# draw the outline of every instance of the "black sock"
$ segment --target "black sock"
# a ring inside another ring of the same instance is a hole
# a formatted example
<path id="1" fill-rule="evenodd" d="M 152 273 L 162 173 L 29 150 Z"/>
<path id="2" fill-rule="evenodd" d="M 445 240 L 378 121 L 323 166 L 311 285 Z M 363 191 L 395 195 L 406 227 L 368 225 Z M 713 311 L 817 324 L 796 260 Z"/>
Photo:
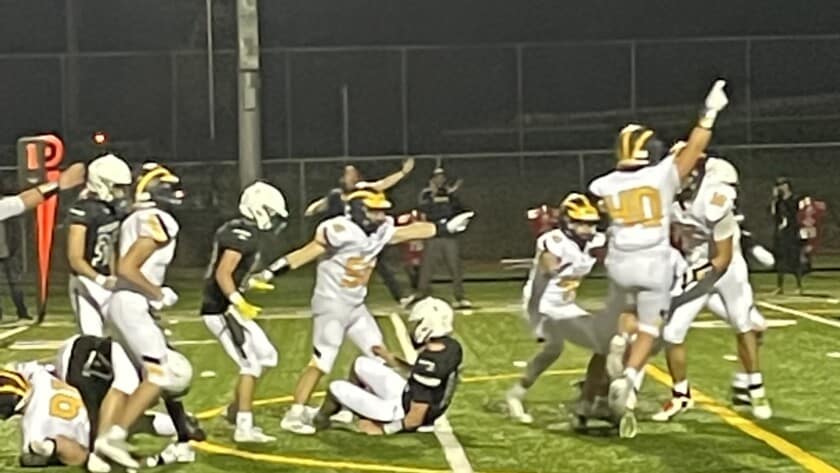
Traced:
<path id="1" fill-rule="evenodd" d="M 186 412 L 182 402 L 171 399 L 165 399 L 165 404 L 167 411 L 171 418 L 176 429 L 178 441 L 180 443 L 187 442 L 189 439 L 189 435 L 186 417 Z"/>

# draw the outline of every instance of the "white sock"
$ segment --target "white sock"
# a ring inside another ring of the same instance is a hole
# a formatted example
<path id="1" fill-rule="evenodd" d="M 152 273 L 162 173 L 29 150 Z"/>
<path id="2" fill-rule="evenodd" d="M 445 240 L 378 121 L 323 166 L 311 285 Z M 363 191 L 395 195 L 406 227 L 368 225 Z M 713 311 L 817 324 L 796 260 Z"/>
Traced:
<path id="1" fill-rule="evenodd" d="M 166 414 L 155 412 L 152 423 L 156 435 L 166 437 L 175 436 L 177 433 L 176 428 L 170 416 Z"/>
<path id="2" fill-rule="evenodd" d="M 292 404 L 288 413 L 291 416 L 295 417 L 299 417 L 303 415 L 304 411 L 304 404 L 298 403 L 294 403 L 296 404 Z"/>
<path id="3" fill-rule="evenodd" d="M 239 429 L 249 430 L 253 428 L 253 416 L 251 412 L 245 412 L 241 411 L 237 413 L 236 420 L 236 428 Z"/>
<path id="4" fill-rule="evenodd" d="M 639 372 L 638 373 L 634 382 L 634 386 L 636 391 L 639 392 L 641 391 L 646 372 L 647 371 L 643 370 Z"/>
<path id="5" fill-rule="evenodd" d="M 686 396 L 688 395 L 689 385 L 687 379 L 678 382 L 673 385 L 673 391 L 676 393 Z"/>
<path id="6" fill-rule="evenodd" d="M 123 440 L 127 439 L 127 430 L 117 425 L 115 425 L 110 428 L 106 434 L 106 438 L 114 440 Z"/>
<path id="7" fill-rule="evenodd" d="M 747 389 L 749 386 L 749 374 L 742 372 L 736 372 L 734 375 L 732 384 L 733 388 L 740 389 Z"/>
<path id="8" fill-rule="evenodd" d="M 634 368 L 630 367 L 626 367 L 628 368 L 625 368 L 624 373 L 625 377 L 632 381 L 634 384 L 638 376 L 638 371 Z"/>
<path id="9" fill-rule="evenodd" d="M 749 380 L 748 382 L 749 386 L 754 386 L 763 385 L 763 377 L 761 373 L 759 372 L 754 372 L 756 373 L 752 373 L 748 374 Z"/>
<path id="10" fill-rule="evenodd" d="M 521 382 L 516 382 L 510 390 L 509 392 L 516 398 L 521 400 L 525 396 L 527 392 L 527 388 L 522 386 Z"/>

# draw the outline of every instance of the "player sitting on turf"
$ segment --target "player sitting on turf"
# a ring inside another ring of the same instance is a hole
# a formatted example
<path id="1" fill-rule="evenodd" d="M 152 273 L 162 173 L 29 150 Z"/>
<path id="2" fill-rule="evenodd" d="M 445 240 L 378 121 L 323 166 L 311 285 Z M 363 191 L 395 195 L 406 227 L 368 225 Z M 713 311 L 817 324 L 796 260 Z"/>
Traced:
<path id="1" fill-rule="evenodd" d="M 252 412 L 253 398 L 257 380 L 265 369 L 276 366 L 278 359 L 277 351 L 262 329 L 253 319 L 259 315 L 261 308 L 246 301 L 241 292 L 247 276 L 259 259 L 259 232 L 280 231 L 286 226 L 288 215 L 285 199 L 280 190 L 264 182 L 255 182 L 242 192 L 239 207 L 240 216 L 226 222 L 216 231 L 211 259 L 205 278 L 201 314 L 205 324 L 239 368 L 239 378 L 234 394 L 234 400 L 228 409 L 228 418 L 235 423 L 234 441 L 264 443 L 276 440 L 254 425 Z"/>
<path id="2" fill-rule="evenodd" d="M 369 357 L 358 357 L 353 364 L 349 379 L 330 382 L 327 396 L 313 423 L 321 430 L 329 425 L 330 419 L 342 406 L 360 417 L 359 430 L 370 435 L 388 435 L 400 432 L 413 432 L 423 426 L 431 426 L 437 418 L 444 414 L 451 403 L 457 386 L 460 367 L 463 355 L 460 343 L 452 337 L 454 312 L 451 307 L 441 299 L 427 298 L 416 303 L 409 316 L 411 339 L 418 353 L 416 361 L 411 365 L 394 358 L 388 364 L 404 364 L 409 371 L 407 379 L 394 370 Z"/>
<path id="3" fill-rule="evenodd" d="M 623 412 L 619 432 L 622 437 L 633 437 L 638 433 L 635 415 L 636 395 L 634 388 L 640 371 L 645 364 L 655 341 L 658 337 L 663 314 L 667 313 L 670 303 L 671 271 L 667 264 L 669 249 L 670 208 L 682 180 L 692 171 L 708 144 L 716 116 L 728 103 L 723 81 L 717 81 L 708 94 L 699 122 L 692 131 L 686 146 L 656 163 L 665 153 L 663 143 L 654 137 L 654 131 L 639 125 L 629 125 L 620 131 L 616 144 L 617 165 L 615 170 L 594 180 L 590 185 L 590 191 L 601 199 L 610 219 L 608 232 L 609 246 L 605 264 L 610 284 L 610 299 L 623 300 L 630 296 L 634 300 L 639 321 L 637 337 L 631 345 L 624 376 L 614 379 L 610 386 L 610 402 L 615 412 Z M 618 307 L 611 300 L 607 307 Z"/>
<path id="4" fill-rule="evenodd" d="M 116 283 L 116 278 L 113 274 L 114 256 L 120 222 L 126 214 L 130 203 L 129 190 L 132 180 L 131 170 L 123 160 L 111 153 L 94 159 L 88 166 L 86 187 L 80 194 L 79 198 L 69 210 L 69 228 L 67 240 L 67 256 L 71 271 L 69 282 L 70 299 L 76 318 L 80 333 L 87 335 L 102 336 L 105 307 Z"/>
<path id="5" fill-rule="evenodd" d="M 316 430 L 311 424 L 311 412 L 307 412 L 305 406 L 321 377 L 331 371 L 345 336 L 349 337 L 364 355 L 375 358 L 373 347 L 384 346 L 382 333 L 365 304 L 368 281 L 376 263 L 378 256 L 386 244 L 397 244 L 405 241 L 430 238 L 440 234 L 453 234 L 465 231 L 473 212 L 464 212 L 444 223 L 418 222 L 395 228 L 393 218 L 385 214 L 392 206 L 383 193 L 363 188 L 348 195 L 349 214 L 326 220 L 319 225 L 311 242 L 272 263 L 257 279 L 267 281 L 292 269 L 296 269 L 317 259 L 317 276 L 312 300 L 313 324 L 313 359 L 299 379 L 294 394 L 294 402 L 281 423 L 281 428 L 298 434 L 313 434 Z"/>
<path id="6" fill-rule="evenodd" d="M 539 236 L 536 243 L 536 251 L 528 280 L 523 289 L 523 308 L 537 339 L 545 342 L 540 351 L 529 362 L 524 376 L 509 389 L 506 395 L 507 404 L 511 417 L 522 423 L 530 423 L 534 420 L 526 411 L 522 401 L 526 394 L 542 373 L 561 356 L 566 340 L 595 352 L 590 367 L 593 371 L 584 384 L 584 394 L 579 409 L 584 416 L 591 415 L 597 394 L 605 385 L 598 386 L 612 337 L 616 330 L 616 318 L 609 320 L 605 317 L 594 317 L 575 303 L 576 291 L 583 278 L 589 274 L 597 260 L 591 253 L 605 244 L 604 235 L 596 233 L 596 226 L 600 219 L 599 213 L 586 196 L 578 193 L 572 193 L 565 197 L 560 206 L 560 221 L 558 227 Z"/>
<path id="7" fill-rule="evenodd" d="M 733 388 L 747 391 L 754 415 L 762 420 L 771 417 L 772 411 L 765 394 L 759 363 L 756 327 L 763 327 L 763 319 L 755 319 L 753 292 L 749 282 L 748 269 L 740 248 L 740 232 L 733 211 L 736 196 L 737 172 L 733 165 L 720 158 L 709 158 L 699 163 L 688 184 L 673 206 L 673 220 L 679 236 L 680 246 L 689 266 L 684 283 L 685 292 L 672 300 L 672 312 L 663 331 L 669 370 L 673 379 L 672 398 L 652 419 L 665 422 L 693 405 L 687 376 L 685 338 L 692 322 L 713 295 L 720 297 L 724 311 L 713 311 L 737 332 L 738 353 L 744 371 L 736 374 Z M 715 273 L 717 278 L 703 277 L 704 273 Z"/>
<path id="8" fill-rule="evenodd" d="M 155 163 L 145 163 L 135 186 L 135 209 L 121 225 L 118 275 L 121 281 L 108 305 L 107 320 L 114 330 L 120 343 L 124 346 L 142 375 L 140 386 L 129 396 L 112 426 L 106 431 L 100 432 L 94 445 L 97 454 L 127 468 L 138 468 L 139 464 L 131 454 L 132 446 L 127 442 L 128 430 L 162 394 L 178 431 L 177 453 L 181 462 L 193 462 L 195 454 L 189 444 L 189 431 L 186 426 L 186 414 L 181 403 L 175 400 L 189 388 L 192 375 L 192 367 L 187 359 L 178 352 L 169 349 L 165 335 L 154 319 L 152 312 L 173 306 L 178 300 L 177 292 L 164 285 L 167 269 L 174 256 L 179 226 L 171 211 L 183 203 L 184 194 L 179 178 L 166 168 Z"/>

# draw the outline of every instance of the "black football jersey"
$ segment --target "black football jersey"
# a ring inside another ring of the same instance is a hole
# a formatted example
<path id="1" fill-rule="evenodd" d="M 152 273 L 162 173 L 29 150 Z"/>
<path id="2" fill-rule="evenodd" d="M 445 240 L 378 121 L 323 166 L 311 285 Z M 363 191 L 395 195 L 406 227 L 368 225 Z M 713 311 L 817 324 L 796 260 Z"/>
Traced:
<path id="1" fill-rule="evenodd" d="M 412 401 L 430 405 L 422 425 L 431 425 L 439 417 L 444 414 L 451 402 L 458 383 L 459 373 L 463 355 L 460 343 L 452 337 L 446 337 L 440 340 L 447 347 L 443 350 L 437 351 L 421 350 L 409 376 L 403 395 L 403 407 L 408 413 Z"/>
<path id="2" fill-rule="evenodd" d="M 344 215 L 346 212 L 346 202 L 344 198 L 344 194 L 341 188 L 333 188 L 326 197 L 326 210 L 323 216 L 323 220 L 329 219 L 338 216 Z"/>
<path id="3" fill-rule="evenodd" d="M 232 250 L 241 254 L 241 258 L 233 274 L 234 282 L 237 287 L 241 286 L 245 278 L 252 270 L 258 259 L 259 254 L 258 247 L 258 230 L 254 224 L 240 218 L 236 218 L 225 223 L 215 233 L 211 259 L 205 275 L 205 281 L 203 299 L 201 311 L 201 315 L 217 315 L 225 312 L 229 303 L 215 279 L 215 272 L 221 257 L 225 250 Z"/>
<path id="4" fill-rule="evenodd" d="M 120 218 L 108 203 L 92 197 L 79 198 L 69 209 L 68 220 L 70 225 L 82 225 L 86 227 L 84 258 L 99 274 L 111 275 L 110 263 L 114 253 L 119 232 Z"/>

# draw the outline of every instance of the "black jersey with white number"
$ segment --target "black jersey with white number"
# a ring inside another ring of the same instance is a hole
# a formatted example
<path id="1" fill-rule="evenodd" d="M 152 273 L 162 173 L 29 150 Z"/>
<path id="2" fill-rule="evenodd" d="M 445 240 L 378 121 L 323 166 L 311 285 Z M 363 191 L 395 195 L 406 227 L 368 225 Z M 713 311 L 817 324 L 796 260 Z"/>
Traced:
<path id="1" fill-rule="evenodd" d="M 70 207 L 68 219 L 70 225 L 83 225 L 86 229 L 84 255 L 85 260 L 100 274 L 110 275 L 111 271 L 110 266 L 119 232 L 120 219 L 111 205 L 94 197 L 81 197 Z"/>
<path id="2" fill-rule="evenodd" d="M 232 250 L 241 254 L 241 258 L 233 274 L 234 283 L 238 288 L 243 283 L 245 278 L 252 270 L 258 258 L 258 229 L 253 223 L 241 218 L 236 218 L 225 223 L 215 233 L 210 263 L 206 271 L 201 315 L 217 315 L 225 312 L 229 303 L 216 281 L 215 273 L 221 257 L 225 250 Z"/>
<path id="3" fill-rule="evenodd" d="M 408 382 L 403 394 L 403 407 L 408 413 L 412 401 L 430 405 L 422 425 L 430 425 L 447 410 L 450 404 L 457 386 L 460 367 L 463 355 L 460 343 L 452 337 L 445 337 L 438 340 L 445 345 L 445 349 L 440 351 L 421 350 L 409 375 Z"/>

